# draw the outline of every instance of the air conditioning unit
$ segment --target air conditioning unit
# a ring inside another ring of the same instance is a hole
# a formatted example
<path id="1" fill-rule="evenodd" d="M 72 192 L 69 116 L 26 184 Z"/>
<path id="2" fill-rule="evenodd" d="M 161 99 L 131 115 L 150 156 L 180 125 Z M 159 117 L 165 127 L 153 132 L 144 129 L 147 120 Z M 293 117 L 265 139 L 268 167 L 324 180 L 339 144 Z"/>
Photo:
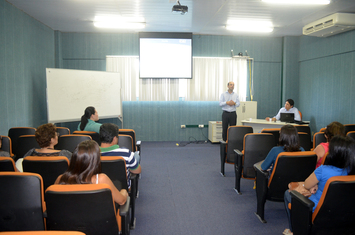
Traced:
<path id="1" fill-rule="evenodd" d="M 345 13 L 336 13 L 311 23 L 303 27 L 303 35 L 322 37 L 326 37 L 345 32 L 351 30 L 355 29 L 355 14 Z"/>

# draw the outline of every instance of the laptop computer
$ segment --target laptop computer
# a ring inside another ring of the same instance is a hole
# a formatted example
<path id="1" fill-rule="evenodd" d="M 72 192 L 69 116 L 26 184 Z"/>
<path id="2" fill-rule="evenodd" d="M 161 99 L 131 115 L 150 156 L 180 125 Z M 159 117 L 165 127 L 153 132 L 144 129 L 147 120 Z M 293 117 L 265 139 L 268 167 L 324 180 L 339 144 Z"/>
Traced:
<path id="1" fill-rule="evenodd" d="M 294 119 L 294 113 L 281 113 L 280 116 L 280 121 L 283 122 L 293 123 L 295 122 Z"/>

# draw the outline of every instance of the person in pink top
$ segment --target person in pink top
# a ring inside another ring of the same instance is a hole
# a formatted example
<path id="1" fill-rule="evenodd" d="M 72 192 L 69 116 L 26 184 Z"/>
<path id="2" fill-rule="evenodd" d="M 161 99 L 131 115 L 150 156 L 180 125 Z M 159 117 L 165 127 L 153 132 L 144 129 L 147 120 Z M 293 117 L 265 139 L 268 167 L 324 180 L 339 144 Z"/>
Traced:
<path id="1" fill-rule="evenodd" d="M 345 136 L 345 129 L 344 125 L 338 122 L 333 122 L 329 124 L 328 125 L 324 133 L 325 137 L 326 137 L 327 141 L 326 143 L 320 143 L 314 150 L 314 151 L 317 155 L 317 161 L 316 168 L 318 168 L 321 164 L 324 156 L 328 153 L 329 149 L 329 143 L 334 136 Z"/>

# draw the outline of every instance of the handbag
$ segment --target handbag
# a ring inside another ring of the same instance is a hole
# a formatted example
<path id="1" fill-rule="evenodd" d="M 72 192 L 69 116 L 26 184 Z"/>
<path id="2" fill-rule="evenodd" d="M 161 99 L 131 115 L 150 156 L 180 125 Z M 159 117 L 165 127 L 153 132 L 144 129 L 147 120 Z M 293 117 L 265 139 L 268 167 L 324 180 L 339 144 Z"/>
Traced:
<path id="1" fill-rule="evenodd" d="M 316 185 L 309 190 L 304 187 L 304 182 L 292 182 L 288 184 L 289 191 L 295 190 L 303 195 L 303 196 L 308 197 L 315 193 L 317 191 L 318 187 L 318 185 Z"/>

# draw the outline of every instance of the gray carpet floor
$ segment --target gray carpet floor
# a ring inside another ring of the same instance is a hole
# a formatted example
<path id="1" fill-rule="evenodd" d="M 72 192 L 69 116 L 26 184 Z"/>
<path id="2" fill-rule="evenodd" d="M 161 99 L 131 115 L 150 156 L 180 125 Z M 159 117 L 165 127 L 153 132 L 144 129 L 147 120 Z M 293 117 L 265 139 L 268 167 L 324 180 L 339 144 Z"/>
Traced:
<path id="1" fill-rule="evenodd" d="M 136 201 L 136 228 L 131 231 L 131 235 L 168 234 L 264 234 L 281 234 L 288 225 L 287 218 L 283 203 L 267 201 L 265 205 L 265 218 L 268 223 L 262 224 L 254 213 L 256 209 L 256 194 L 253 188 L 253 180 L 241 179 L 241 187 L 242 195 L 238 195 L 233 189 L 235 181 L 233 166 L 226 163 L 226 176 L 222 177 L 219 172 L 220 168 L 219 144 L 204 143 L 200 144 L 190 143 L 183 147 L 177 146 L 175 142 L 143 142 L 141 156 L 142 176 L 139 182 L 139 197 Z"/>

